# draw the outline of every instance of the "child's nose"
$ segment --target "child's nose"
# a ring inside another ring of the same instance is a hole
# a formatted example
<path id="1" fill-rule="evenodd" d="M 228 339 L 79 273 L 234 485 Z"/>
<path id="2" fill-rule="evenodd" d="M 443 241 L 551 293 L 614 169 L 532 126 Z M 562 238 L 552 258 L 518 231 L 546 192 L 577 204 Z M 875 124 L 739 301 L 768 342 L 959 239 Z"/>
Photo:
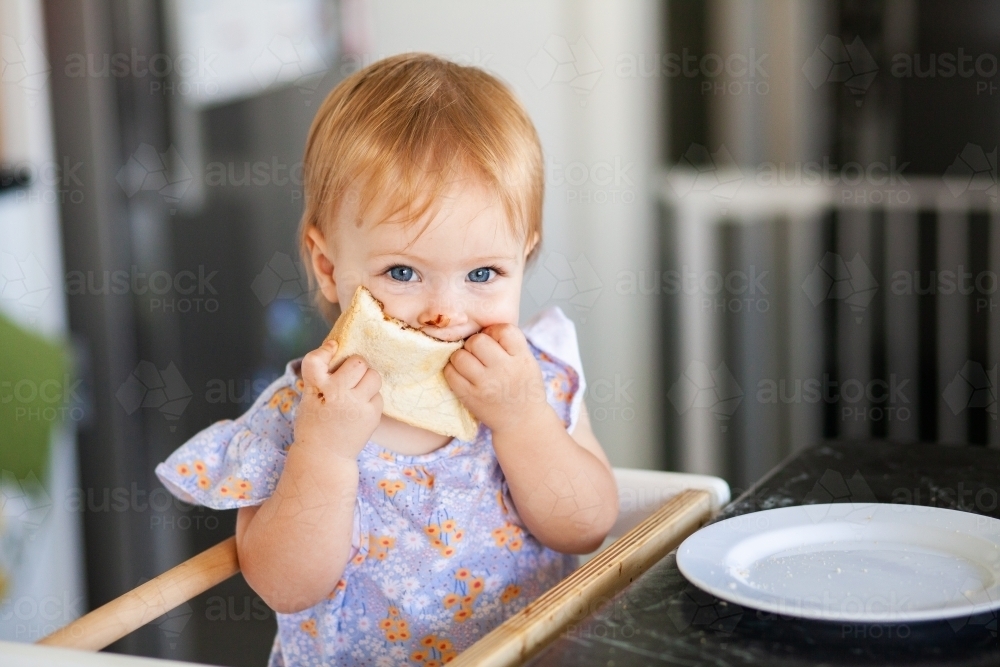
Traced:
<path id="1" fill-rule="evenodd" d="M 416 319 L 422 327 L 431 327 L 437 329 L 445 329 L 451 326 L 461 326 L 467 323 L 468 319 L 460 303 L 453 295 L 449 298 L 439 294 L 437 298 L 429 299 Z"/>

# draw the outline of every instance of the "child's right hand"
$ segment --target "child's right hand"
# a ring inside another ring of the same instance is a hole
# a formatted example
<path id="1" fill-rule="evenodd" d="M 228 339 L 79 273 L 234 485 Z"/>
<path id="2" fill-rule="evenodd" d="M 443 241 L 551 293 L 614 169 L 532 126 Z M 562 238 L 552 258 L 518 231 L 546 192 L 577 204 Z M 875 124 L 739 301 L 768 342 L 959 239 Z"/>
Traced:
<path id="1" fill-rule="evenodd" d="M 377 371 L 369 367 L 359 355 L 353 355 L 344 360 L 334 372 L 329 371 L 330 363 L 337 350 L 337 342 L 331 339 L 304 357 L 301 366 L 304 387 L 294 426 L 295 443 L 312 447 L 328 448 L 338 455 L 354 461 L 380 422 L 384 402 L 380 394 L 381 379 Z"/>

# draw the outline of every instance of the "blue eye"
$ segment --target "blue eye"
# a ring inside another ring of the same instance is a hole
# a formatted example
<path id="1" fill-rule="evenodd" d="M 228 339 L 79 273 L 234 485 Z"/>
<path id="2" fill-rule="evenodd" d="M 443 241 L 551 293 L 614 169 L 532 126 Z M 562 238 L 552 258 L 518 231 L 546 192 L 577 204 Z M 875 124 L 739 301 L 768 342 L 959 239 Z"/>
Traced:
<path id="1" fill-rule="evenodd" d="M 393 266 L 388 272 L 391 278 L 398 281 L 405 282 L 411 281 L 414 274 L 412 267 L 402 266 Z"/>
<path id="2" fill-rule="evenodd" d="M 487 282 L 494 270 L 487 267 L 480 267 L 469 272 L 468 279 L 472 282 L 476 282 L 480 283 Z"/>

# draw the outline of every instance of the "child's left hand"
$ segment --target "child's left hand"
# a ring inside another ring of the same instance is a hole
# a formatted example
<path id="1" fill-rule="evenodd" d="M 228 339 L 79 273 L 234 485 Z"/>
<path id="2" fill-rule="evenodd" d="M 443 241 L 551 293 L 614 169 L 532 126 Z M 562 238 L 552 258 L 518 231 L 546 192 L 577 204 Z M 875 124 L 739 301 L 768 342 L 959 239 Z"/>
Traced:
<path id="1" fill-rule="evenodd" d="M 541 409 L 548 408 L 541 369 L 531 352 L 524 334 L 513 324 L 493 324 L 467 339 L 463 348 L 454 352 L 444 370 L 444 376 L 450 387 L 468 409 L 494 432 L 503 431 L 534 416 Z"/>

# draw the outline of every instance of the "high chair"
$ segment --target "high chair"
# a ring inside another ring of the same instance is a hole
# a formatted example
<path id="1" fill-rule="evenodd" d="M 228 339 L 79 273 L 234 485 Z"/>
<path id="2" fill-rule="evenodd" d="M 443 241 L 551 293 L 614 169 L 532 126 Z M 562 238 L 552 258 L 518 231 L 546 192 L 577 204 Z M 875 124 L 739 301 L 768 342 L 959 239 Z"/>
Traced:
<path id="1" fill-rule="evenodd" d="M 458 656 L 452 665 L 518 665 L 568 624 L 584 615 L 627 585 L 707 521 L 731 500 L 729 485 L 720 478 L 703 475 L 635 469 L 614 468 L 619 491 L 619 517 L 601 548 L 580 558 L 580 568 Z M 239 572 L 234 536 L 226 540 L 93 611 L 37 642 L 41 645 L 97 651 Z M 101 665 L 79 653 L 81 662 L 73 662 L 62 650 L 59 665 Z M 0 654 L 10 649 L 20 653 L 45 650 L 0 642 Z M 23 664 L 43 664 L 29 660 Z"/>
<path id="2" fill-rule="evenodd" d="M 724 480 L 714 476 L 643 469 L 613 468 L 619 494 L 619 513 L 618 518 L 602 545 L 593 553 L 580 556 L 581 565 L 600 553 L 613 542 L 622 537 L 663 505 L 671 498 L 688 489 L 704 490 L 711 494 L 711 515 L 715 514 L 730 501 L 730 487 Z"/>

